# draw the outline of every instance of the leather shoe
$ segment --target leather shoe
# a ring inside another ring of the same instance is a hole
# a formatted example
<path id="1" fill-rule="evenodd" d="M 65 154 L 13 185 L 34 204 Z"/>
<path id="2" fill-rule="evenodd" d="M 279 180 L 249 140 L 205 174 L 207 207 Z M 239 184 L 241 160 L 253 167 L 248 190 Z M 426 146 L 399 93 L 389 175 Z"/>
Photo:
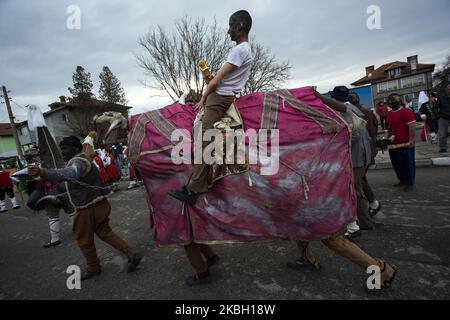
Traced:
<path id="1" fill-rule="evenodd" d="M 81 276 L 81 281 L 84 281 L 100 275 L 101 274 L 101 270 L 100 270 L 93 272 L 89 271 L 85 271 Z"/>
<path id="2" fill-rule="evenodd" d="M 48 244 L 43 245 L 43 248 L 50 248 L 52 247 L 61 245 L 61 241 L 59 239 L 58 241 L 52 242 L 46 243 Z"/>
<path id="3" fill-rule="evenodd" d="M 361 236 L 362 234 L 361 230 L 359 230 L 355 232 L 348 232 L 350 231 L 345 232 L 344 236 L 346 239 L 351 241 Z"/>
<path id="4" fill-rule="evenodd" d="M 209 272 L 202 274 L 196 274 L 193 276 L 187 278 L 185 282 L 187 286 L 198 286 L 206 284 L 210 282 L 211 282 L 211 277 L 209 274 Z"/>
<path id="5" fill-rule="evenodd" d="M 378 214 L 382 207 L 381 203 L 379 203 L 378 207 L 375 209 L 369 208 L 369 214 L 371 218 L 372 216 L 372 218 L 376 216 Z"/>
<path id="6" fill-rule="evenodd" d="M 129 273 L 134 272 L 137 268 L 142 259 L 143 258 L 141 254 L 137 253 L 130 258 L 129 257 L 127 272 Z"/>

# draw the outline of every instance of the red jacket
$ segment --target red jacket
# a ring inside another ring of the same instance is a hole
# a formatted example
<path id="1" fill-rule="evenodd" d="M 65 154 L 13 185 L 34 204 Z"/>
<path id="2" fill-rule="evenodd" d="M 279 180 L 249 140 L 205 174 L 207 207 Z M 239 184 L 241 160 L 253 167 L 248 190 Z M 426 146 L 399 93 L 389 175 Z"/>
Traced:
<path id="1" fill-rule="evenodd" d="M 12 181 L 10 177 L 10 173 L 6 171 L 0 171 L 0 188 L 9 188 L 13 186 Z"/>

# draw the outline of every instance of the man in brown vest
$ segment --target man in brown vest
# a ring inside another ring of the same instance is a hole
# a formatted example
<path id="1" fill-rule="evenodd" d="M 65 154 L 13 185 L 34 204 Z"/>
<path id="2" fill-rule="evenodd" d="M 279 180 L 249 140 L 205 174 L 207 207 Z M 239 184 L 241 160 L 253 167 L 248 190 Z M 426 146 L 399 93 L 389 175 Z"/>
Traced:
<path id="1" fill-rule="evenodd" d="M 67 192 L 57 197 L 57 202 L 63 202 L 68 201 L 76 210 L 76 215 L 74 221 L 74 230 L 76 234 L 77 243 L 87 262 L 87 271 L 83 273 L 81 280 L 85 280 L 97 276 L 101 273 L 101 269 L 96 250 L 94 239 L 94 233 L 102 240 L 123 253 L 128 257 L 128 272 L 134 272 L 143 257 L 133 249 L 121 238 L 113 232 L 109 224 L 109 218 L 111 207 L 105 196 L 111 192 L 110 187 L 105 187 L 101 181 L 98 170 L 87 154 L 82 153 L 82 145 L 79 139 L 75 137 L 68 137 L 63 139 L 60 145 L 62 155 L 67 164 L 66 168 L 60 169 L 43 169 L 35 166 L 29 168 L 29 174 L 33 176 L 39 176 L 46 180 L 61 182 L 65 182 L 66 186 Z"/>

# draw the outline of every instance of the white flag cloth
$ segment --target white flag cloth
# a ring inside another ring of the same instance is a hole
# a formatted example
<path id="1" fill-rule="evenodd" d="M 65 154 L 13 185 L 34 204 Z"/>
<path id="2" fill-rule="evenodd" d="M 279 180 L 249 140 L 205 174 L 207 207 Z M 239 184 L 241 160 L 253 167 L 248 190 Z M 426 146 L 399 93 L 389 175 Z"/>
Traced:
<path id="1" fill-rule="evenodd" d="M 35 105 L 30 105 L 28 108 L 27 117 L 28 123 L 28 127 L 30 131 L 34 131 L 37 127 L 46 127 L 46 125 L 45 120 L 41 111 L 39 107 Z"/>
<path id="2" fill-rule="evenodd" d="M 428 96 L 427 95 L 424 91 L 421 91 L 419 95 L 418 104 L 419 109 L 423 104 L 428 102 L 429 100 Z"/>

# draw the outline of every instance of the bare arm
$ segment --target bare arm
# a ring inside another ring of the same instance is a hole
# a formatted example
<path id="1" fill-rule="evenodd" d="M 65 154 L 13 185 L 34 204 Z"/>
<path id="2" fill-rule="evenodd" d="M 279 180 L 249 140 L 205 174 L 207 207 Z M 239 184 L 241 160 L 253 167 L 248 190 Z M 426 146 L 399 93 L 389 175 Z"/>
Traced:
<path id="1" fill-rule="evenodd" d="M 225 65 L 221 68 L 216 76 L 210 80 L 200 102 L 197 105 L 197 107 L 203 107 L 205 104 L 207 98 L 210 94 L 214 92 L 223 80 L 225 76 L 229 74 L 237 68 L 238 67 L 234 65 L 229 63 L 225 63 Z"/>
<path id="2" fill-rule="evenodd" d="M 328 98 L 316 91 L 316 97 L 320 99 L 325 104 L 331 108 L 339 112 L 346 112 L 347 110 L 347 108 L 345 104 L 341 102 Z"/>

